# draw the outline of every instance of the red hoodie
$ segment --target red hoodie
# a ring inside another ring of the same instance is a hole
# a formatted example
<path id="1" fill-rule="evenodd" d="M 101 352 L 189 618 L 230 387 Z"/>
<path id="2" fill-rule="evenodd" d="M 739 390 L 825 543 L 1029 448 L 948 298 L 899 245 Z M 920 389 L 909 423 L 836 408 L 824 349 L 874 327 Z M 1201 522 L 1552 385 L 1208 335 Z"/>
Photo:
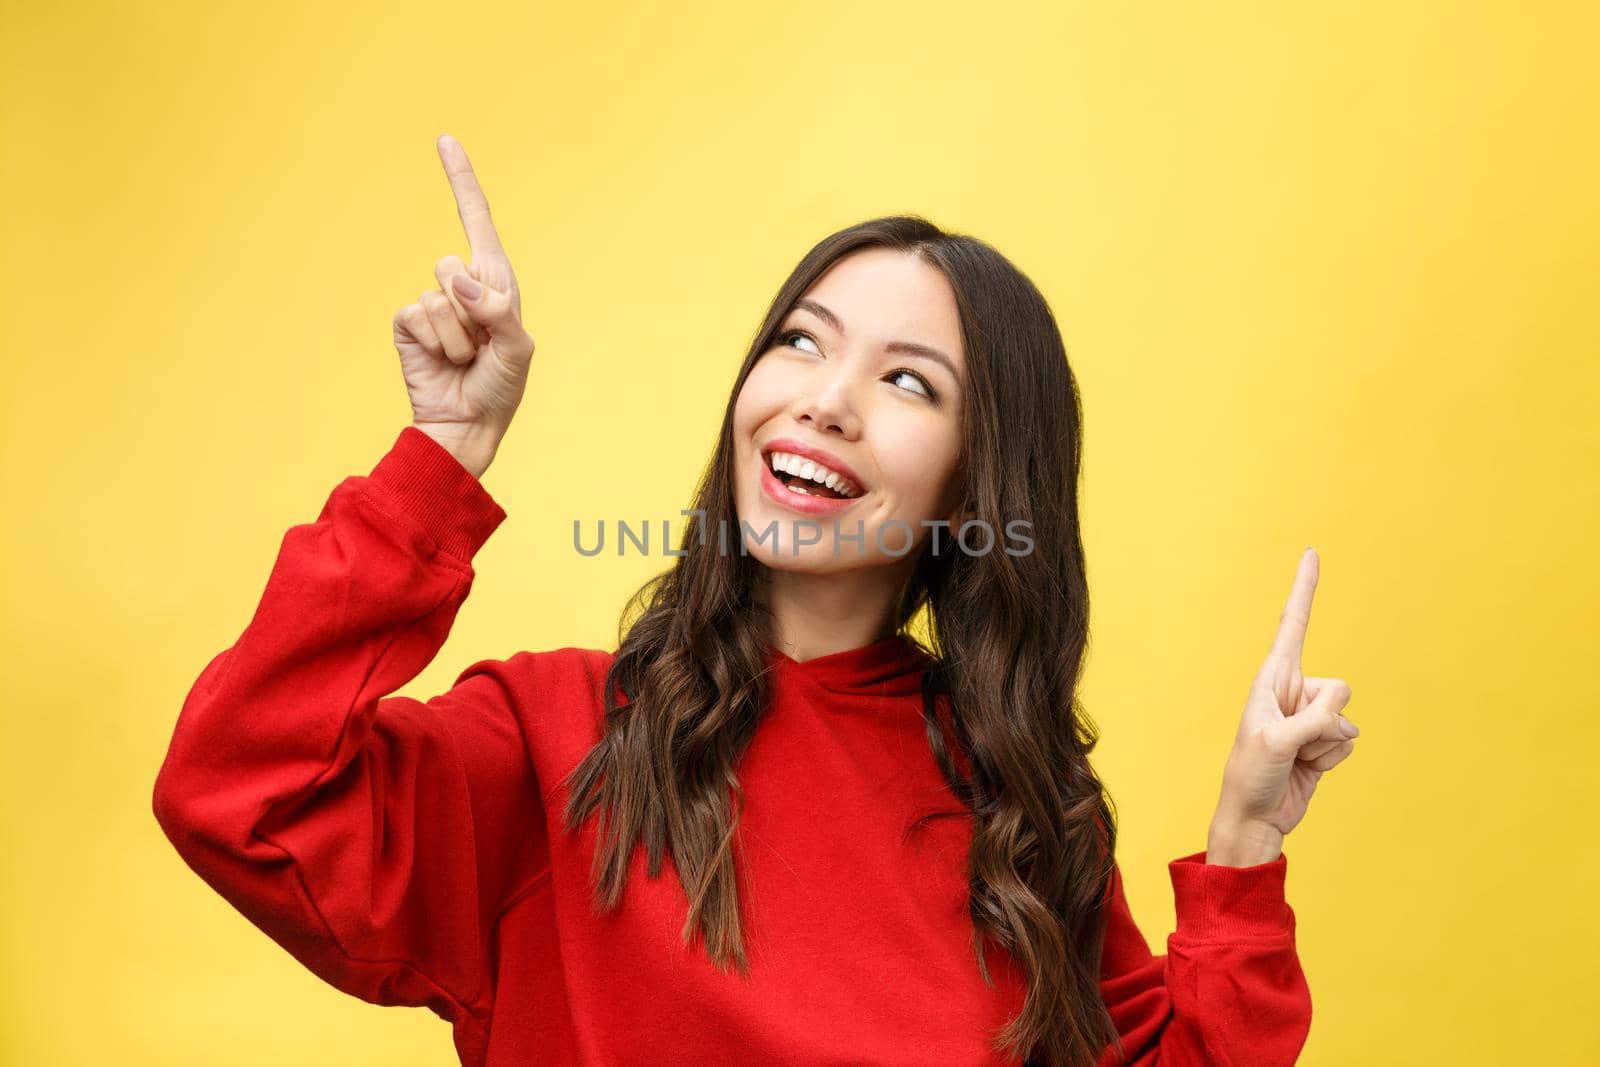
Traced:
<path id="1" fill-rule="evenodd" d="M 937 819 L 908 839 L 900 831 L 918 813 L 956 805 L 929 752 L 918 688 L 926 654 L 901 636 L 799 663 L 773 649 L 769 710 L 737 767 L 744 800 L 734 845 L 750 978 L 717 971 L 702 946 L 680 940 L 688 909 L 669 854 L 654 881 L 637 846 L 620 909 L 599 915 L 590 881 L 595 819 L 573 836 L 562 831 L 563 779 L 602 735 L 602 688 L 611 653 L 573 647 L 478 661 L 461 672 L 450 690 L 427 701 L 388 695 L 414 678 L 440 649 L 475 576 L 469 561 L 507 515 L 473 476 L 429 436 L 408 425 L 370 474 L 338 483 L 316 521 L 288 530 L 254 616 L 238 640 L 208 663 L 185 701 L 153 793 L 154 815 L 181 856 L 218 893 L 313 972 L 343 991 L 375 1004 L 425 1006 L 450 1022 L 461 1062 L 469 1067 L 533 1064 L 1002 1065 L 990 1036 L 1021 1010 L 1026 978 L 1004 949 L 990 945 L 991 990 L 977 973 L 965 879 L 970 818 Z M 1115 869 L 1100 986 L 1132 1065 L 1267 1067 L 1294 1062 L 1308 1034 L 1312 1003 L 1294 943 L 1295 917 L 1284 896 L 1286 857 L 1246 868 L 1207 865 L 1202 851 L 1169 862 L 1178 922 L 1164 956 L 1153 956 L 1133 920 Z"/>

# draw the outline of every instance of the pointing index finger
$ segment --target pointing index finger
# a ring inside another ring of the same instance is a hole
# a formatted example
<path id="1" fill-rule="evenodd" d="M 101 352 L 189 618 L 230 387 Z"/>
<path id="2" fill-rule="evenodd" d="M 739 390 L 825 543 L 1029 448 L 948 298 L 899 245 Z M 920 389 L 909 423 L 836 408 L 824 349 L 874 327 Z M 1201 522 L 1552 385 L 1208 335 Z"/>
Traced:
<path id="1" fill-rule="evenodd" d="M 438 140 L 438 151 L 452 187 L 458 209 L 475 261 L 490 255 L 503 255 L 504 252 L 491 218 L 488 203 L 463 148 L 451 135 L 443 134 Z"/>
<path id="2" fill-rule="evenodd" d="M 1319 558 L 1314 549 L 1308 547 L 1301 558 L 1293 586 L 1281 618 L 1271 655 L 1284 658 L 1296 663 L 1300 660 L 1310 615 L 1313 596 L 1319 574 Z"/>

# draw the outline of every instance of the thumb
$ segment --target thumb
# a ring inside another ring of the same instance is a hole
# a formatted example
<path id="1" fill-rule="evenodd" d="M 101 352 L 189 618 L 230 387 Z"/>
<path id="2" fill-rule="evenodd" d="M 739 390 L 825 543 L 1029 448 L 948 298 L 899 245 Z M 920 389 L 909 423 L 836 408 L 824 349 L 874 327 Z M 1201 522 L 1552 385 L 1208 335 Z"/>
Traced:
<path id="1" fill-rule="evenodd" d="M 1293 752 L 1318 741 L 1344 742 L 1355 736 L 1355 726 L 1340 711 L 1349 701 L 1349 686 L 1334 678 L 1325 682 L 1319 689 L 1315 698 L 1304 708 L 1267 728 L 1274 736 L 1272 740 L 1284 750 Z"/>
<path id="2" fill-rule="evenodd" d="M 454 275 L 452 279 L 452 290 L 474 322 L 487 328 L 492 335 L 515 336 L 522 332 L 522 326 L 515 307 L 507 294 L 481 283 L 464 273 Z"/>

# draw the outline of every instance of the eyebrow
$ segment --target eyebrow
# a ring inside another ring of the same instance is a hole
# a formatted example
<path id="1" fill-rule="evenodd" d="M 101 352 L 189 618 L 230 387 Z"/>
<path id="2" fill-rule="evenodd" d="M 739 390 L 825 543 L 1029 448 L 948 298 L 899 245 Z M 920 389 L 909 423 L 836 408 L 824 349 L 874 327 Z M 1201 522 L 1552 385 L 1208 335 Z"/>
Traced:
<path id="1" fill-rule="evenodd" d="M 943 352 L 930 346 L 914 342 L 904 341 L 893 341 L 885 345 L 885 351 L 898 352 L 931 360 L 942 364 L 957 382 L 961 383 L 962 377 L 953 360 Z M 794 308 L 807 310 L 825 321 L 842 336 L 846 333 L 839 317 L 826 307 L 809 298 L 801 298 L 795 302 Z"/>

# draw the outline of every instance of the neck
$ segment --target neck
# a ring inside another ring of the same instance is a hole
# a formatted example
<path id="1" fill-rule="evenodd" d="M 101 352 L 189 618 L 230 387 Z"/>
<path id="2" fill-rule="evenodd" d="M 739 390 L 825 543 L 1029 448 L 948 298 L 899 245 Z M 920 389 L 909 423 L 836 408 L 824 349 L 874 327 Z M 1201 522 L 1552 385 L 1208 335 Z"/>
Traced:
<path id="1" fill-rule="evenodd" d="M 895 608 L 905 580 L 903 568 L 880 566 L 823 574 L 768 569 L 760 594 L 772 617 L 772 644 L 798 662 L 864 646 L 895 634 Z"/>

